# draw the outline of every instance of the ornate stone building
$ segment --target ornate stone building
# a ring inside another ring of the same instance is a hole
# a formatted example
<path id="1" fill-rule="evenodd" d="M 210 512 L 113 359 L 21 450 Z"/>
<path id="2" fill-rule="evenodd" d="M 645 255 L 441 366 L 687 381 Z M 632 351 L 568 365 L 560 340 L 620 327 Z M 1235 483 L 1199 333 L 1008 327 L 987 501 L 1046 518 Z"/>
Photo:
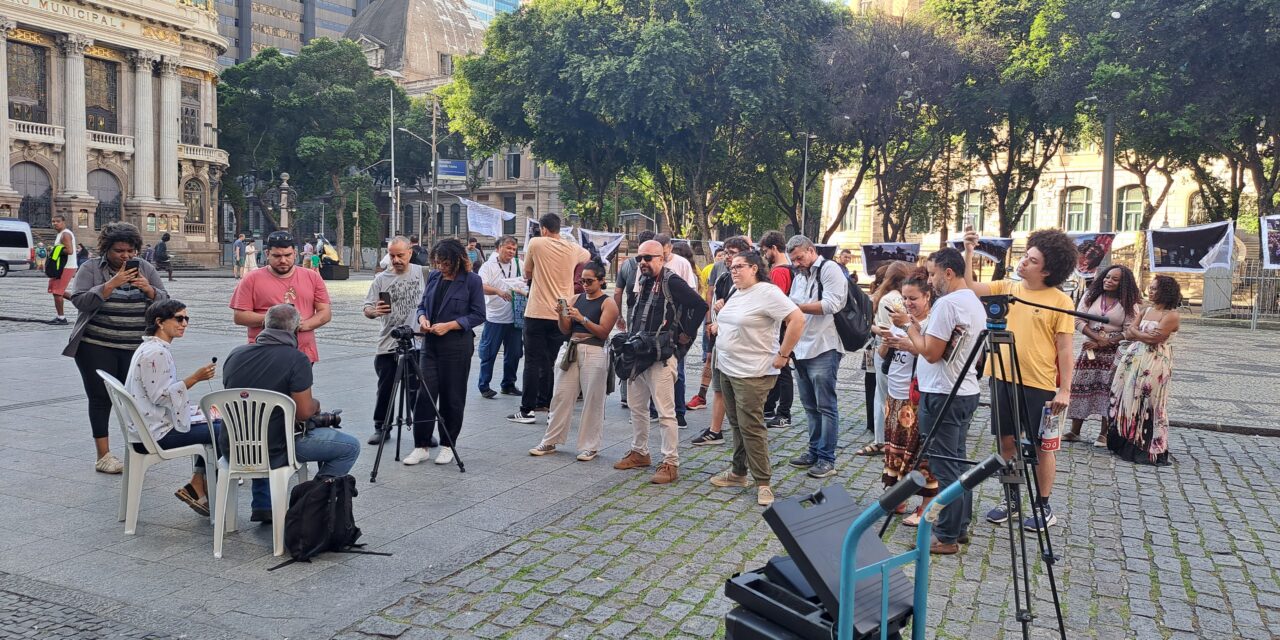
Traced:
<path id="1" fill-rule="evenodd" d="M 0 148 L 9 149 L 9 170 L 0 172 L 0 216 L 26 219 L 40 236 L 54 213 L 63 214 L 81 242 L 91 247 L 102 224 L 121 219 L 136 224 L 151 244 L 168 231 L 174 253 L 191 262 L 216 263 L 218 258 L 216 204 L 227 153 L 217 148 L 217 58 L 228 46 L 217 30 L 217 13 L 210 0 L 93 0 L 8 0 L 0 10 L 1 62 L 0 100 L 7 104 L 0 127 Z"/>

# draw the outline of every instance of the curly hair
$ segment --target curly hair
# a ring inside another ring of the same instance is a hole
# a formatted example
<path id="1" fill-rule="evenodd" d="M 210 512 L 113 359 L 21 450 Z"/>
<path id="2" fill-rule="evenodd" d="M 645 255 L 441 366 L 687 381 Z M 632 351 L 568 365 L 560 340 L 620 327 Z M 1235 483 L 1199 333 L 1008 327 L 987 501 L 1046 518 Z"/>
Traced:
<path id="1" fill-rule="evenodd" d="M 1115 293 L 1118 301 L 1127 314 L 1140 303 L 1142 295 L 1132 271 L 1128 267 L 1121 265 L 1111 265 L 1098 271 L 1083 298 L 1083 304 L 1087 308 L 1104 294 L 1104 281 L 1112 270 L 1120 270 L 1120 282 Z"/>
<path id="2" fill-rule="evenodd" d="M 752 265 L 757 266 L 756 277 L 758 282 L 771 282 L 769 268 L 760 252 L 754 250 L 750 250 L 738 254 L 735 258 L 739 258 Z"/>
<path id="3" fill-rule="evenodd" d="M 153 336 L 158 330 L 161 323 L 176 316 L 179 311 L 187 308 L 186 304 L 173 298 L 169 298 L 154 303 L 149 306 L 145 313 L 145 322 L 144 335 Z"/>
<path id="4" fill-rule="evenodd" d="M 1156 275 L 1153 281 L 1155 292 L 1149 301 L 1154 305 L 1167 310 L 1176 308 L 1181 304 L 1182 298 L 1180 286 L 1176 280 L 1169 276 L 1165 275 Z"/>
<path id="5" fill-rule="evenodd" d="M 469 271 L 471 266 L 465 246 L 458 240 L 453 238 L 437 241 L 430 251 L 429 257 L 432 262 L 447 265 L 447 275 L 454 276 Z"/>
<path id="6" fill-rule="evenodd" d="M 103 226 L 99 233 L 97 247 L 97 251 L 100 256 L 105 256 L 114 244 L 122 242 L 128 243 L 137 251 L 141 251 L 143 244 L 143 239 L 137 227 L 127 222 L 112 222 Z"/>
<path id="7" fill-rule="evenodd" d="M 1056 287 L 1070 277 L 1077 263 L 1078 257 L 1078 252 L 1074 242 L 1066 233 L 1056 229 L 1041 229 L 1031 233 L 1027 240 L 1027 250 L 1034 248 L 1038 249 L 1044 258 L 1043 268 L 1045 276 L 1045 285 L 1049 287 Z"/>

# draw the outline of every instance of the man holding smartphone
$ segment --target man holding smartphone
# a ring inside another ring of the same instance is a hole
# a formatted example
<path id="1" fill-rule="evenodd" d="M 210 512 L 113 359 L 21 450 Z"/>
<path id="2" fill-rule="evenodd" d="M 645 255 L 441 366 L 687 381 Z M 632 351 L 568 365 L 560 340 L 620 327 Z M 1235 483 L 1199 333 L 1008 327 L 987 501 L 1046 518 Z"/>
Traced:
<path id="1" fill-rule="evenodd" d="M 388 245 L 389 267 L 375 276 L 364 301 L 363 313 L 366 318 L 381 320 L 381 325 L 374 363 L 378 380 L 377 395 L 373 416 L 374 434 L 367 442 L 372 445 L 378 444 L 389 434 L 390 426 L 385 423 L 387 406 L 390 400 L 397 367 L 396 349 L 397 341 L 390 334 L 395 327 L 415 324 L 416 310 L 425 289 L 425 281 L 422 270 L 412 265 L 413 247 L 408 237 L 396 236 Z M 409 389 L 411 407 L 417 388 L 416 375 Z"/>

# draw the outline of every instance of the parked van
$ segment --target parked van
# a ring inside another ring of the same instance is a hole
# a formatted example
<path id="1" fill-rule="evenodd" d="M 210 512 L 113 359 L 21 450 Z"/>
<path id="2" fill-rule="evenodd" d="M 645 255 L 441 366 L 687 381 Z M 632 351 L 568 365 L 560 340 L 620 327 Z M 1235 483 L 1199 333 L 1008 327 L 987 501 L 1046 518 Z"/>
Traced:
<path id="1" fill-rule="evenodd" d="M 6 276 L 10 270 L 26 270 L 34 268 L 36 259 L 33 238 L 30 226 L 27 222 L 21 220 L 0 218 L 0 277 Z"/>

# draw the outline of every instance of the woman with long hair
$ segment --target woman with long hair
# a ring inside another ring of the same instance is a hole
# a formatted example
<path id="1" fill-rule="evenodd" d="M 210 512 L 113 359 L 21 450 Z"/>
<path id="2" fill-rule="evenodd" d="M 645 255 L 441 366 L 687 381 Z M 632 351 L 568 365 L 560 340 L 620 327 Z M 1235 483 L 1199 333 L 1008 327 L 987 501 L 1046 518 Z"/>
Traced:
<path id="1" fill-rule="evenodd" d="M 880 347 L 892 324 L 891 313 L 905 309 L 903 297 L 900 291 L 904 280 L 915 270 L 915 265 L 904 261 L 892 261 L 885 269 L 885 276 L 879 286 L 873 292 L 872 298 L 874 313 L 872 331 L 876 337 L 873 363 L 876 381 L 874 427 L 874 442 L 858 450 L 856 455 L 867 456 L 881 455 L 884 449 L 886 417 L 883 408 L 886 402 L 888 380 L 886 370 L 887 364 L 885 356 L 881 354 Z"/>
<path id="2" fill-rule="evenodd" d="M 186 305 L 178 300 L 168 299 L 153 304 L 146 310 L 144 336 L 141 344 L 134 353 L 124 385 L 138 406 L 144 425 L 128 425 L 129 431 L 135 434 L 139 428 L 146 428 L 160 449 L 173 449 L 196 444 L 212 443 L 210 426 L 201 415 L 198 421 L 192 419 L 198 414 L 190 401 L 189 392 L 198 382 L 213 379 L 217 366 L 212 363 L 203 366 L 183 379 L 179 379 L 171 348 L 172 342 L 184 335 L 190 321 Z M 175 496 L 201 515 L 209 516 L 205 466 L 215 462 L 198 459 L 190 482 L 175 492 Z M 146 449 L 138 442 L 132 447 L 141 454 Z"/>
<path id="3" fill-rule="evenodd" d="M 98 257 L 81 263 L 65 295 L 80 312 L 63 355 L 74 358 L 88 399 L 89 420 L 96 449 L 95 469 L 101 473 L 120 474 L 124 466 L 109 448 L 109 425 L 111 402 L 104 383 L 95 371 L 103 370 L 119 380 L 126 378 L 133 355 L 141 343 L 146 325 L 146 312 L 151 303 L 169 298 L 156 269 L 149 262 L 136 258 L 143 245 L 141 234 L 133 224 L 114 222 L 103 226 L 98 235 Z"/>
<path id="4" fill-rule="evenodd" d="M 918 390 L 913 382 L 917 355 L 914 345 L 903 329 L 893 326 L 880 347 L 880 357 L 889 359 L 885 414 L 885 457 L 882 481 L 887 489 L 911 472 L 910 463 L 920 445 L 920 428 L 917 420 Z M 922 329 L 926 326 L 933 299 L 933 293 L 927 270 L 918 268 L 903 281 L 901 290 L 906 310 Z M 918 468 L 926 475 L 926 485 L 920 492 L 924 502 L 902 521 L 905 526 L 917 526 L 929 500 L 937 494 L 938 484 L 924 461 Z M 905 501 L 897 512 L 904 513 L 907 509 Z"/>
<path id="5" fill-rule="evenodd" d="M 1168 447 L 1168 421 L 1166 407 L 1172 368 L 1172 351 L 1169 341 L 1180 326 L 1178 307 L 1181 301 L 1180 287 L 1174 279 L 1165 275 L 1156 275 L 1146 291 L 1150 304 L 1141 311 L 1136 320 L 1125 327 L 1123 337 L 1130 342 L 1120 350 L 1111 387 L 1110 426 L 1107 437 L 1107 448 L 1117 456 L 1129 461 L 1142 464 L 1167 465 L 1171 463 Z"/>
<path id="6" fill-rule="evenodd" d="M 767 507 L 774 502 L 767 432 L 764 420 L 764 402 L 782 367 L 786 365 L 804 329 L 805 317 L 796 305 L 770 280 L 768 267 L 759 252 L 747 251 L 731 258 L 729 269 L 734 288 L 708 331 L 716 337 L 715 348 L 720 391 L 724 398 L 726 414 L 733 432 L 732 466 L 711 478 L 710 483 L 718 487 L 756 487 L 758 505 Z M 780 341 L 776 338 L 784 321 L 787 327 Z"/>
<path id="7" fill-rule="evenodd" d="M 453 447 L 462 427 L 467 391 L 467 384 L 474 346 L 474 329 L 485 321 L 483 286 L 480 276 L 472 272 L 464 245 L 456 239 L 446 239 L 437 242 L 429 254 L 435 269 L 428 276 L 422 299 L 417 312 L 420 331 L 424 333 L 420 364 L 421 379 L 426 388 L 418 390 L 414 414 L 414 434 L 415 448 L 402 462 L 407 465 L 416 465 L 429 459 L 430 440 L 439 426 L 441 448 L 435 460 L 436 465 L 454 462 Z"/>
<path id="8" fill-rule="evenodd" d="M 593 261 L 584 267 L 581 278 L 584 290 L 559 310 L 559 329 L 570 338 L 561 346 L 556 361 L 554 391 L 550 406 L 547 429 L 540 443 L 529 451 L 530 455 L 541 456 L 554 452 L 557 444 L 566 442 L 575 404 L 581 390 L 583 407 L 577 443 L 577 460 L 586 462 L 595 458 L 600 448 L 602 434 L 608 373 L 608 361 L 605 345 L 618 316 L 617 304 L 602 291 L 605 284 L 605 267 Z"/>
<path id="9" fill-rule="evenodd" d="M 1105 448 L 1109 422 L 1111 382 L 1114 376 L 1116 351 L 1122 339 L 1123 327 L 1135 319 L 1141 299 L 1141 293 L 1130 269 L 1121 265 L 1112 265 L 1099 271 L 1077 307 L 1078 311 L 1108 317 L 1107 323 L 1095 323 L 1076 318 L 1075 323 L 1076 330 L 1084 335 L 1085 339 L 1075 364 L 1067 418 L 1071 419 L 1071 429 L 1061 437 L 1066 442 L 1079 442 L 1082 425 L 1085 420 L 1097 415 L 1101 420 L 1101 428 L 1094 445 Z"/>

